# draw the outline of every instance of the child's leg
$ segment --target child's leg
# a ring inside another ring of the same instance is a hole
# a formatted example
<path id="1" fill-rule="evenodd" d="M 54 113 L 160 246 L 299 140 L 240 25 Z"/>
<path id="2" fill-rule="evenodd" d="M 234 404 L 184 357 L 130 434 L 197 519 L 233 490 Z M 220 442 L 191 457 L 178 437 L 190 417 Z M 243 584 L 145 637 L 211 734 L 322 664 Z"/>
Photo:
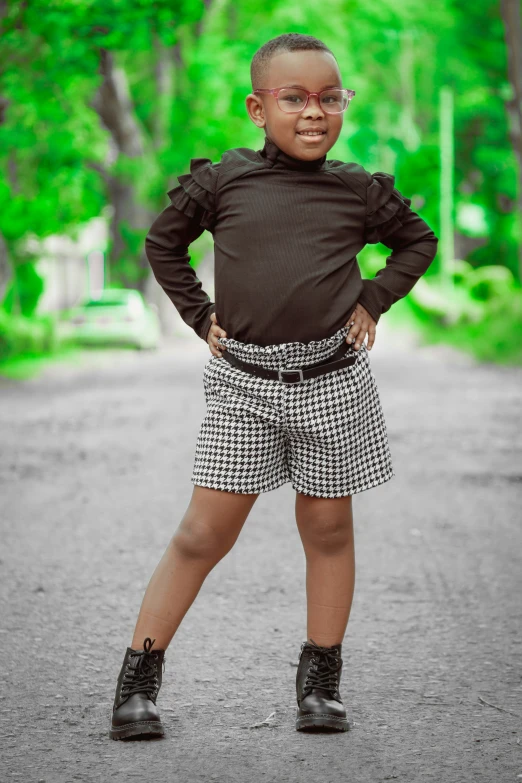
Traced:
<path id="1" fill-rule="evenodd" d="M 320 646 L 331 646 L 342 642 L 348 621 L 353 597 L 355 580 L 355 562 L 353 524 L 351 496 L 330 499 L 308 496 L 297 492 L 295 506 L 296 520 L 306 557 L 307 637 Z"/>
<path id="2" fill-rule="evenodd" d="M 145 637 L 155 640 L 154 645 L 155 649 L 166 649 L 184 616 L 196 597 L 207 575 L 213 568 L 230 550 L 238 537 L 244 523 L 258 495 L 226 492 L 195 485 L 190 505 L 151 578 L 143 599 L 131 645 L 134 650 L 142 649 Z"/>

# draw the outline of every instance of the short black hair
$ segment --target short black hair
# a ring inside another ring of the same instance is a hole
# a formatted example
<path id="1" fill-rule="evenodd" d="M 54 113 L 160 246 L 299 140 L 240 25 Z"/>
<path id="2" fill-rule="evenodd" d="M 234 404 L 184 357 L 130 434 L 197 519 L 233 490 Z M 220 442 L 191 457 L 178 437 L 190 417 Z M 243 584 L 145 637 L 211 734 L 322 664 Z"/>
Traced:
<path id="1" fill-rule="evenodd" d="M 283 52 L 287 52 L 311 50 L 324 51 L 330 53 L 337 62 L 334 54 L 326 44 L 313 36 L 296 33 L 286 33 L 269 40 L 255 53 L 251 62 L 250 72 L 252 85 L 252 90 L 260 88 L 264 79 L 267 74 L 270 61 L 274 55 Z"/>

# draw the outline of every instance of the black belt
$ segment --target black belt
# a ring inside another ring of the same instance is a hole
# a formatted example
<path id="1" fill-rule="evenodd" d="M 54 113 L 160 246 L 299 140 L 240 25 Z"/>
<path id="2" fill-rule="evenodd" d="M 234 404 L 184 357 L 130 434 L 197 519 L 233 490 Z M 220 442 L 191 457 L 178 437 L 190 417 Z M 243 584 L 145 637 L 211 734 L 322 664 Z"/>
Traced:
<path id="1" fill-rule="evenodd" d="M 222 358 L 226 359 L 229 363 L 247 372 L 266 379 L 278 380 L 284 383 L 300 383 L 308 379 L 348 366 L 353 365 L 357 359 L 357 355 L 350 355 L 349 357 L 341 358 L 353 347 L 345 341 L 334 354 L 326 360 L 310 366 L 304 369 L 298 368 L 272 370 L 242 361 L 235 356 L 229 353 L 228 349 L 223 351 Z M 294 381 L 281 376 L 288 373 L 294 374 Z"/>

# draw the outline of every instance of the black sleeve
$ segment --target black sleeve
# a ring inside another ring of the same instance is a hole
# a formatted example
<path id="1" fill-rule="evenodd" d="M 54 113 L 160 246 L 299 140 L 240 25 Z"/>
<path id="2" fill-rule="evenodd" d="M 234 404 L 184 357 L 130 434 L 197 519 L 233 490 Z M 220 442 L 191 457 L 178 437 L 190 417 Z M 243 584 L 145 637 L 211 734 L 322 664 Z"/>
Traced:
<path id="1" fill-rule="evenodd" d="M 411 200 L 402 196 L 400 192 L 393 187 L 394 177 L 383 172 L 376 172 L 371 178 L 367 193 L 367 215 L 365 233 L 367 243 L 381 243 L 394 251 L 386 259 L 386 266 L 378 271 L 373 279 L 363 279 L 363 290 L 358 300 L 376 322 L 394 303 L 408 294 L 421 276 L 427 271 L 437 252 L 438 239 L 427 223 L 410 208 Z"/>
<path id="2" fill-rule="evenodd" d="M 215 305 L 203 289 L 194 269 L 190 264 L 190 257 L 187 246 L 203 233 L 204 228 L 201 224 L 203 209 L 197 206 L 192 218 L 170 203 L 153 223 L 145 239 L 145 252 L 156 279 L 173 303 L 185 323 L 193 329 L 200 338 L 206 341 L 211 324 L 210 315 L 215 309 Z"/>

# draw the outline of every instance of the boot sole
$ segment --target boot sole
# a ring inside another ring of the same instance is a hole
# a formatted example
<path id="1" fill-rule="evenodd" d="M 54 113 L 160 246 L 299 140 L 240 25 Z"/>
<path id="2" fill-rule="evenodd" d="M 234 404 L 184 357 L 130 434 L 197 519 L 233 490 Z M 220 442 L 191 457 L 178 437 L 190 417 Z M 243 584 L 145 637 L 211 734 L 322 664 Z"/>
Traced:
<path id="1" fill-rule="evenodd" d="M 147 738 L 155 736 L 164 736 L 164 730 L 162 725 L 157 721 L 142 721 L 138 722 L 126 724 L 120 727 L 111 727 L 109 734 L 110 738 L 114 740 L 119 740 L 131 737 L 147 736 Z"/>
<path id="2" fill-rule="evenodd" d="M 309 714 L 311 715 L 298 716 L 296 720 L 296 730 L 317 729 L 332 729 L 338 731 L 348 731 L 350 727 L 348 720 L 345 718 L 324 714 Z"/>

